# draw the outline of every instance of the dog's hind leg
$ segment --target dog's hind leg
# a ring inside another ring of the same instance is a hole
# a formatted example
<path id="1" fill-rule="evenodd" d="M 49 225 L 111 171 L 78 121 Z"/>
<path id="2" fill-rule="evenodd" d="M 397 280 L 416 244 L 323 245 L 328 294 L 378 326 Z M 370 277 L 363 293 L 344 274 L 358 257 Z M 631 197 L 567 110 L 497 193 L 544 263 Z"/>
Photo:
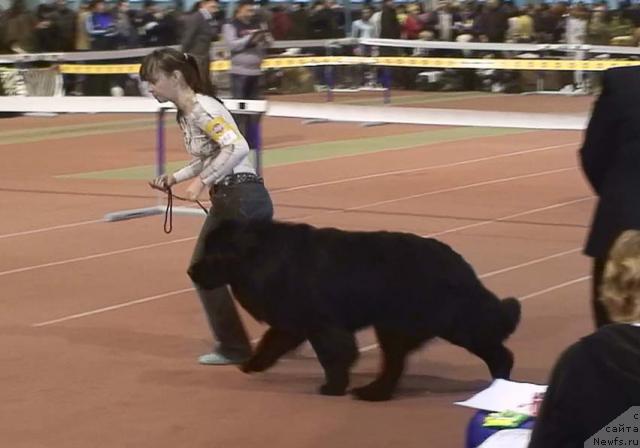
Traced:
<path id="1" fill-rule="evenodd" d="M 262 337 L 253 355 L 240 367 L 243 372 L 247 373 L 263 371 L 274 365 L 281 356 L 302 344 L 307 339 L 303 336 L 272 328 L 269 328 Z"/>
<path id="2" fill-rule="evenodd" d="M 396 331 L 388 330 L 377 327 L 375 329 L 382 353 L 383 357 L 382 369 L 378 377 L 371 383 L 365 386 L 353 389 L 352 394 L 359 399 L 369 401 L 382 401 L 389 400 L 392 396 L 405 367 L 406 358 L 409 352 L 417 348 L 431 337 L 427 335 L 417 336 L 412 336 Z"/>
<path id="3" fill-rule="evenodd" d="M 355 338 L 351 332 L 337 327 L 325 327 L 320 329 L 315 329 L 308 334 L 308 338 L 324 370 L 326 380 L 325 384 L 321 386 L 319 390 L 321 394 L 337 396 L 345 394 L 349 381 L 349 370 L 357 358 L 358 354 Z"/>

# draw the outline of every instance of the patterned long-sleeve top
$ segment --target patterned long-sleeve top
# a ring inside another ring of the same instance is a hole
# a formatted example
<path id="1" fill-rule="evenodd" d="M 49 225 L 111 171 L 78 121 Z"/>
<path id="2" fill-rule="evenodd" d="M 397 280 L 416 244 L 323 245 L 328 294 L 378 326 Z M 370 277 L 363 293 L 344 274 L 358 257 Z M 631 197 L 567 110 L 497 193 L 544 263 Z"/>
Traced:
<path id="1" fill-rule="evenodd" d="M 232 116 L 224 106 L 214 98 L 204 95 L 196 94 L 196 103 L 191 113 L 181 115 L 178 120 L 184 136 L 185 149 L 193 158 L 188 165 L 173 173 L 176 183 L 199 176 L 205 185 L 210 186 L 216 183 L 229 174 L 242 173 L 256 173 L 249 157 L 250 149 L 248 143 L 238 130 L 237 126 Z"/>

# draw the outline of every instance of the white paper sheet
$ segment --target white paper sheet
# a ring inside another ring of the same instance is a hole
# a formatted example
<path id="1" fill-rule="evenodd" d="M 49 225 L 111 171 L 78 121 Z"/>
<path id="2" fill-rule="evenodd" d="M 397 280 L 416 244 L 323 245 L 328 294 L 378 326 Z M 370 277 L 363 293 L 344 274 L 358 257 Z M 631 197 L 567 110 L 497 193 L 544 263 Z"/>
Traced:
<path id="1" fill-rule="evenodd" d="M 530 441 L 532 431 L 529 429 L 505 429 L 495 433 L 484 441 L 478 448 L 527 448 Z"/>
<path id="2" fill-rule="evenodd" d="M 477 409 L 495 412 L 507 411 L 508 410 L 530 415 L 534 414 L 536 394 L 543 394 L 546 390 L 548 386 L 528 383 L 523 383 L 497 379 L 486 389 L 478 393 L 466 401 L 456 402 L 455 404 Z"/>

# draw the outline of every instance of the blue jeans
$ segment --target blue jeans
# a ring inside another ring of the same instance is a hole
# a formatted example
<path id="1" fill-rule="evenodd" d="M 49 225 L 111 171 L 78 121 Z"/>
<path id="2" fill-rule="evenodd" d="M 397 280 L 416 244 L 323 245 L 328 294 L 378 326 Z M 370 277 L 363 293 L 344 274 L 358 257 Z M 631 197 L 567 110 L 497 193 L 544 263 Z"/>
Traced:
<path id="1" fill-rule="evenodd" d="M 215 193 L 211 189 L 212 206 L 198 237 L 189 267 L 190 271 L 205 256 L 205 242 L 207 235 L 223 221 L 228 219 L 243 220 L 271 220 L 273 216 L 273 206 L 268 192 L 262 183 L 243 183 L 219 188 Z M 196 290 L 202 303 L 210 327 L 219 345 L 213 350 L 233 360 L 241 360 L 251 355 L 251 345 L 245 329 L 241 321 L 229 290 L 227 286 L 214 289 L 207 289 L 195 283 Z"/>

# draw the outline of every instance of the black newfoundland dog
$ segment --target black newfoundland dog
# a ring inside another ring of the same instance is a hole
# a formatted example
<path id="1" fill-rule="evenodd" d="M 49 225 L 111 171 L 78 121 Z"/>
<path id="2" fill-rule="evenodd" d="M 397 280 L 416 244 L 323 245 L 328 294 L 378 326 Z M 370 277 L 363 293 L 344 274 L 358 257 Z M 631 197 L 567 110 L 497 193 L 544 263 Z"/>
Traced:
<path id="1" fill-rule="evenodd" d="M 500 300 L 481 283 L 470 265 L 448 246 L 436 240 L 403 233 L 385 232 L 353 232 L 329 228 L 319 229 L 308 225 L 273 222 L 242 223 L 230 221 L 224 223 L 210 234 L 206 243 L 207 255 L 203 262 L 191 268 L 189 274 L 194 281 L 206 288 L 230 285 L 238 302 L 256 319 L 267 323 L 270 327 L 259 343 L 254 354 L 241 368 L 246 373 L 264 371 L 270 367 L 284 354 L 309 340 L 325 372 L 326 382 L 319 390 L 324 395 L 343 395 L 348 387 L 350 368 L 359 354 L 353 332 L 364 327 L 373 326 L 383 355 L 383 368 L 376 380 L 351 392 L 359 399 L 377 401 L 390 399 L 402 373 L 408 353 L 437 336 L 465 348 L 479 357 L 486 363 L 493 378 L 508 378 L 513 365 L 513 354 L 502 344 L 516 328 L 520 317 L 520 303 L 514 298 Z"/>

